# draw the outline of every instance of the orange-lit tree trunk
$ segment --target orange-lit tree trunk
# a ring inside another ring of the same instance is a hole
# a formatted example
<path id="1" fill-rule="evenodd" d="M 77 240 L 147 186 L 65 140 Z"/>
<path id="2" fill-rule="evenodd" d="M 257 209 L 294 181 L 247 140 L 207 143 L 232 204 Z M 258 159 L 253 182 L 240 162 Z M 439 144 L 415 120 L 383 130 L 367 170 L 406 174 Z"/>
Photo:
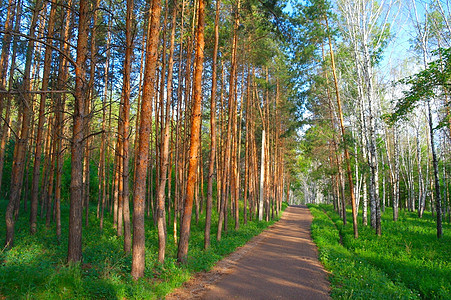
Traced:
<path id="1" fill-rule="evenodd" d="M 229 102 L 228 113 L 229 119 L 228 119 L 226 140 L 224 152 L 224 162 L 222 180 L 223 178 L 221 195 L 222 199 L 221 202 L 221 206 L 218 223 L 217 238 L 218 242 L 221 238 L 222 232 L 222 227 L 224 223 L 225 227 L 225 231 L 227 231 L 227 201 L 228 195 L 227 190 L 228 186 L 226 178 L 228 177 L 230 171 L 231 157 L 232 137 L 233 115 L 233 110 L 235 106 L 235 92 L 236 70 L 236 58 L 237 42 L 238 14 L 236 10 L 234 20 L 234 25 L 232 42 L 231 57 L 231 65 L 229 85 Z"/>
<path id="2" fill-rule="evenodd" d="M 150 31 L 147 37 L 146 54 L 146 63 L 144 73 L 144 81 L 141 105 L 141 109 L 137 156 L 135 160 L 136 165 L 135 168 L 136 172 L 135 177 L 133 206 L 133 244 L 132 248 L 133 254 L 131 275 L 136 280 L 144 276 L 145 262 L 145 230 L 144 226 L 146 181 L 149 153 L 149 145 L 151 129 L 152 106 L 152 102 L 155 92 L 155 73 L 157 62 L 158 41 L 159 37 L 161 6 L 160 0 L 152 0 L 152 5 L 150 27 Z"/>
<path id="3" fill-rule="evenodd" d="M 217 58 L 218 54 L 219 32 L 219 22 L 220 4 L 220 0 L 216 0 L 215 30 L 215 35 L 213 55 L 212 70 L 212 82 L 210 112 L 210 135 L 211 141 L 209 161 L 209 168 L 207 188 L 206 215 L 205 227 L 204 244 L 204 249 L 208 249 L 210 246 L 210 236 L 211 220 L 212 208 L 213 188 L 214 170 L 216 150 L 216 102 L 217 80 Z"/>
<path id="4" fill-rule="evenodd" d="M 132 66 L 133 44 L 133 34 L 132 30 L 133 14 L 133 7 L 134 5 L 133 0 L 127 0 L 126 34 L 126 46 L 124 66 L 123 93 L 122 118 L 123 125 L 122 132 L 122 174 L 123 190 L 122 190 L 124 230 L 124 249 L 125 253 L 129 253 L 131 250 L 131 233 L 130 222 L 129 199 L 129 146 L 130 100 L 131 64 Z"/>
<path id="5" fill-rule="evenodd" d="M 246 133 L 245 136 L 245 154 L 244 177 L 243 214 L 243 220 L 244 224 L 248 224 L 247 223 L 248 214 L 247 216 L 248 198 L 251 194 L 252 188 L 252 179 L 250 171 L 249 173 L 251 161 L 250 156 L 251 152 L 250 150 L 251 144 L 249 140 L 251 139 L 250 130 L 250 113 L 251 115 L 250 108 L 250 83 L 251 79 L 249 67 L 248 65 L 247 70 L 246 94 L 245 117 L 246 117 L 245 124 Z"/>
<path id="6" fill-rule="evenodd" d="M 69 227 L 68 256 L 68 262 L 79 262 L 82 258 L 82 219 L 83 205 L 82 201 L 83 177 L 84 130 L 85 107 L 86 87 L 85 79 L 86 75 L 86 62 L 88 50 L 88 38 L 89 26 L 88 9 L 89 1 L 85 0 L 80 0 L 79 7 L 78 37 L 77 48 L 77 57 L 75 69 L 75 83 L 73 123 L 73 130 L 71 150 L 71 167 L 70 200 Z"/>
<path id="7" fill-rule="evenodd" d="M 188 178 L 188 170 L 186 167 L 189 162 L 189 141 L 188 130 L 193 114 L 193 108 L 191 96 L 192 82 L 192 74 L 191 70 L 192 62 L 193 41 L 196 28 L 197 6 L 197 0 L 194 0 L 194 2 L 191 20 L 191 34 L 188 35 L 188 40 L 186 45 L 185 73 L 184 98 L 185 113 L 183 118 L 183 122 L 182 129 L 183 127 L 182 141 L 181 164 L 181 194 L 182 192 L 181 199 L 186 199 L 187 188 L 185 188 Z M 183 218 L 184 207 L 183 206 L 185 202 L 184 200 L 180 204 L 181 218 Z"/>
<path id="8" fill-rule="evenodd" d="M 340 122 L 341 131 L 344 148 L 344 152 L 347 166 L 347 170 L 348 180 L 350 190 L 352 210 L 353 222 L 354 237 L 358 238 L 357 216 L 355 200 L 354 189 L 354 185 L 353 183 L 350 162 L 350 156 L 347 147 L 345 139 L 345 130 L 343 118 L 342 108 L 340 98 L 336 73 L 334 54 L 332 46 L 331 38 L 329 34 L 328 38 L 329 42 L 329 49 L 331 60 L 331 64 L 333 75 L 336 93 L 336 97 Z M 327 17 L 325 18 L 326 26 L 329 31 L 329 27 Z M 345 215 L 346 211 L 343 211 L 344 216 Z"/>
<path id="9" fill-rule="evenodd" d="M 165 208 L 165 190 L 167 179 L 172 174 L 168 174 L 170 134 L 171 117 L 172 95 L 172 88 L 174 57 L 175 34 L 176 6 L 176 1 L 174 1 L 172 20 L 171 36 L 170 41 L 170 52 L 168 66 L 167 87 L 164 127 L 163 133 L 161 157 L 162 165 L 157 194 L 157 220 L 159 244 L 159 257 L 158 255 L 159 262 L 164 263 L 166 243 Z M 170 193 L 169 188 L 167 193 Z M 161 107 L 162 111 L 163 107 Z"/>
<path id="10" fill-rule="evenodd" d="M 188 178 L 186 190 L 186 194 L 183 217 L 181 224 L 180 235 L 180 239 L 177 257 L 179 261 L 185 261 L 188 251 L 188 243 L 189 239 L 193 200 L 196 181 L 196 173 L 198 165 L 198 155 L 200 144 L 200 125 L 201 119 L 202 85 L 203 60 L 204 56 L 204 15 L 205 5 L 204 0 L 199 0 L 198 9 L 197 41 L 196 48 L 194 82 L 194 97 L 192 111 L 191 134 L 190 142 L 189 161 Z"/>

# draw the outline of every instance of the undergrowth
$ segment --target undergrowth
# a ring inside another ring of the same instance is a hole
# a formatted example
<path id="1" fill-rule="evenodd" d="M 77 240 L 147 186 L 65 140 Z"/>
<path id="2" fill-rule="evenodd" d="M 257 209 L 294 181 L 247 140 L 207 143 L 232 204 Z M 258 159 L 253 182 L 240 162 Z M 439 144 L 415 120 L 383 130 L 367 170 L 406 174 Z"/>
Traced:
<path id="1" fill-rule="evenodd" d="M 176 259 L 177 247 L 171 234 L 174 230 L 168 225 L 167 257 L 164 264 L 158 264 L 158 245 L 157 232 L 150 217 L 146 221 L 146 262 L 145 277 L 135 282 L 130 276 L 132 256 L 123 253 L 123 238 L 117 237 L 109 217 L 105 218 L 103 232 L 99 228 L 99 221 L 95 216 L 95 206 L 91 208 L 88 228 L 83 228 L 83 262 L 78 264 L 67 265 L 66 261 L 68 242 L 68 206 L 62 205 L 62 243 L 58 243 L 55 233 L 55 225 L 47 228 L 42 220 L 38 224 L 37 235 L 29 235 L 28 214 L 23 212 L 17 221 L 14 247 L 10 251 L 0 250 L 0 299 L 159 299 L 189 279 L 194 272 L 209 270 L 216 262 L 250 240 L 253 236 L 257 235 L 274 222 L 262 222 L 252 221 L 245 225 L 241 224 L 238 231 L 234 230 L 233 218 L 229 216 L 229 230 L 218 243 L 215 238 L 217 214 L 213 212 L 211 248 L 207 251 L 203 251 L 204 217 L 202 214 L 198 224 L 193 217 L 187 264 L 177 264 Z M 0 218 L 4 220 L 6 201 L 0 201 Z M 0 237 L 5 237 L 5 224 L 0 222 Z"/>
<path id="2" fill-rule="evenodd" d="M 382 236 L 378 237 L 370 226 L 362 226 L 359 219 L 359 238 L 354 240 L 352 221 L 345 226 L 342 221 L 331 205 L 308 205 L 314 217 L 312 225 L 312 236 L 319 249 L 320 260 L 330 272 L 331 288 L 331 296 L 336 299 L 451 299 L 451 227 L 449 223 L 444 224 L 444 236 L 437 240 L 435 223 L 430 213 L 426 213 L 421 220 L 414 212 L 401 211 L 398 222 L 392 222 L 392 210 L 388 208 L 382 216 Z M 348 211 L 348 220 L 352 220 L 350 211 Z M 342 236 L 342 244 L 339 243 Z"/>

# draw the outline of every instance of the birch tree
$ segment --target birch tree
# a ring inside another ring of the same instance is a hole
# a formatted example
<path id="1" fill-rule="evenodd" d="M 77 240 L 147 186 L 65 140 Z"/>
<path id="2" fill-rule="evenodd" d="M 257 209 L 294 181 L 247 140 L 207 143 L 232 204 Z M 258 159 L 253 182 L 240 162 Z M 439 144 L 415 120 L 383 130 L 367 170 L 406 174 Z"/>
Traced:
<path id="1" fill-rule="evenodd" d="M 379 176 L 377 136 L 377 125 L 379 116 L 377 98 L 375 91 L 375 77 L 374 66 L 380 58 L 379 56 L 384 47 L 386 38 L 390 31 L 390 22 L 394 21 L 397 13 L 396 8 L 397 2 L 391 0 L 387 1 L 383 0 L 379 3 L 376 1 L 360 0 L 352 1 L 345 0 L 338 3 L 339 9 L 343 18 L 343 30 L 351 46 L 355 63 L 355 70 L 357 74 L 357 83 L 360 94 L 360 98 L 363 108 L 364 116 L 363 121 L 366 126 L 366 135 L 365 135 L 368 159 L 368 165 L 370 169 L 370 193 L 371 215 L 371 224 L 376 230 L 376 234 L 380 235 L 381 231 L 380 216 L 381 218 L 379 192 Z"/>

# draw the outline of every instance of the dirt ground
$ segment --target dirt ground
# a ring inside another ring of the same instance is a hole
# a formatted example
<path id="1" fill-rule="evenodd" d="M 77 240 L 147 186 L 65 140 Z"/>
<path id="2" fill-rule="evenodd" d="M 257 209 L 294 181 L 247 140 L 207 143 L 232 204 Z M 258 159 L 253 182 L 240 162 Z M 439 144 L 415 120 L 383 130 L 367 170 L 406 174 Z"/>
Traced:
<path id="1" fill-rule="evenodd" d="M 317 249 L 310 236 L 310 225 L 312 221 L 312 217 L 307 207 L 303 206 L 290 206 L 285 211 L 280 221 L 221 261 L 209 272 L 197 273 L 193 278 L 171 294 L 166 296 L 166 299 L 284 299 L 329 299 L 329 283 L 327 279 L 327 273 L 319 262 L 317 256 Z"/>

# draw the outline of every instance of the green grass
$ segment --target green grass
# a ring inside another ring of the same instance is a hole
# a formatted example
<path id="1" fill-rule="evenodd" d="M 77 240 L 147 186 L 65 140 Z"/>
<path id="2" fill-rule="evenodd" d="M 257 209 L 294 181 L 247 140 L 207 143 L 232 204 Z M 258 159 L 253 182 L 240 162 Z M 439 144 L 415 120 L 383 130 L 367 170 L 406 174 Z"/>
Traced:
<path id="1" fill-rule="evenodd" d="M 425 213 L 422 219 L 418 219 L 417 214 L 401 210 L 398 222 L 392 222 L 392 210 L 388 208 L 382 217 L 382 236 L 378 237 L 370 226 L 359 225 L 359 239 L 354 239 L 351 221 L 345 226 L 331 205 L 308 205 L 314 217 L 312 225 L 312 236 L 319 249 L 320 260 L 331 273 L 331 296 L 336 299 L 451 299 L 451 227 L 449 223 L 444 224 L 444 235 L 439 241 L 436 237 L 436 227 L 435 222 L 430 213 Z M 352 213 L 347 211 L 349 221 Z M 343 239 L 340 245 L 340 234 Z"/>
<path id="2" fill-rule="evenodd" d="M 136 282 L 130 276 L 132 255 L 123 255 L 123 240 L 115 235 L 110 215 L 106 215 L 103 233 L 99 228 L 99 222 L 95 217 L 95 207 L 91 208 L 89 228 L 83 228 L 83 260 L 82 264 L 66 265 L 68 230 L 68 205 L 62 205 L 62 242 L 58 244 L 55 234 L 55 226 L 46 229 L 43 219 L 39 221 L 37 235 L 31 236 L 28 229 L 28 215 L 23 213 L 16 223 L 15 245 L 10 251 L 0 250 L 0 299 L 152 299 L 159 299 L 189 279 L 194 272 L 208 270 L 219 260 L 260 233 L 273 222 L 250 222 L 246 225 L 241 225 L 238 231 L 234 230 L 233 218 L 229 217 L 229 231 L 218 243 L 215 238 L 216 226 L 212 224 L 212 246 L 208 251 L 203 251 L 203 239 L 204 217 L 202 216 L 197 226 L 193 218 L 187 264 L 181 265 L 176 262 L 176 246 L 171 235 L 172 227 L 168 225 L 167 259 L 163 265 L 158 263 L 158 247 L 157 232 L 150 218 L 146 220 L 146 262 L 145 277 Z M 0 201 L 0 219 L 4 220 L 6 201 Z M 5 221 L 0 224 L 0 237 L 5 238 Z M 213 214 L 213 224 L 217 221 L 217 213 Z"/>

